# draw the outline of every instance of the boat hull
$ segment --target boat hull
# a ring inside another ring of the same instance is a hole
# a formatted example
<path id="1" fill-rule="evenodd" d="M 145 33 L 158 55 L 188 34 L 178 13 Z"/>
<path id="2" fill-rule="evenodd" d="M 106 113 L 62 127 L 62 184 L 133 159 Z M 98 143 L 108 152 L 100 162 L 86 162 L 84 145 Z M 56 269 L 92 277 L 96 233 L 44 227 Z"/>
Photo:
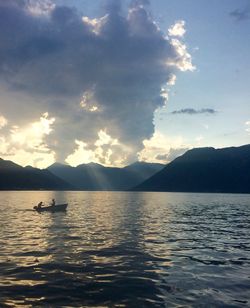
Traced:
<path id="1" fill-rule="evenodd" d="M 39 208 L 36 206 L 35 205 L 34 210 L 40 213 L 41 212 L 57 212 L 66 211 L 68 204 L 56 204 L 58 205 L 50 206 L 46 206 Z"/>

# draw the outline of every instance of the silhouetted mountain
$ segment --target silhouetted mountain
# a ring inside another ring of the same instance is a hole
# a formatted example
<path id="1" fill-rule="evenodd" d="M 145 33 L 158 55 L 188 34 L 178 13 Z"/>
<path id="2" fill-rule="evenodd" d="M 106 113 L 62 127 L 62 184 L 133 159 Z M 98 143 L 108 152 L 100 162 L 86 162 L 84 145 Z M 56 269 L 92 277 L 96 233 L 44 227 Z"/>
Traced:
<path id="1" fill-rule="evenodd" d="M 126 170 L 134 174 L 138 174 L 139 173 L 142 178 L 148 178 L 150 177 L 157 172 L 161 170 L 165 167 L 165 165 L 157 163 L 138 162 L 136 162 L 132 164 L 125 167 L 123 168 Z"/>
<path id="2" fill-rule="evenodd" d="M 93 163 L 87 164 L 83 164 L 76 167 L 72 167 L 68 165 L 64 165 L 56 163 L 50 166 L 48 169 L 50 172 L 71 184 L 80 190 L 126 190 L 137 185 L 157 172 L 162 169 L 165 165 L 140 162 L 137 162 L 124 168 L 107 167 L 97 164 Z"/>
<path id="3" fill-rule="evenodd" d="M 54 175 L 47 170 L 42 170 L 34 168 L 29 166 L 25 167 L 22 167 L 10 161 L 0 159 L 0 190 L 69 190 L 73 188 L 72 186 Z"/>
<path id="4" fill-rule="evenodd" d="M 183 192 L 209 192 L 242 193 L 250 193 L 250 145 L 247 145 L 239 147 L 233 147 L 220 149 L 208 148 L 198 148 L 187 151 L 183 156 L 177 158 L 166 166 L 165 168 L 141 184 L 135 187 L 134 190 L 139 191 L 160 191 Z"/>

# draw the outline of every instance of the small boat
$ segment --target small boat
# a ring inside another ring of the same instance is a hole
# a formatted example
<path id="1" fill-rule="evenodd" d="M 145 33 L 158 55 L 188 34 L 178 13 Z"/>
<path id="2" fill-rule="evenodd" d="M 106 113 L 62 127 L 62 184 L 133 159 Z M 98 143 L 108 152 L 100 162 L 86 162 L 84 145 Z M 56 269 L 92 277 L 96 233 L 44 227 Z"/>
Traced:
<path id="1" fill-rule="evenodd" d="M 34 206 L 34 210 L 40 213 L 41 212 L 53 212 L 66 211 L 68 204 L 57 204 L 57 205 L 41 206 L 43 207 Z"/>

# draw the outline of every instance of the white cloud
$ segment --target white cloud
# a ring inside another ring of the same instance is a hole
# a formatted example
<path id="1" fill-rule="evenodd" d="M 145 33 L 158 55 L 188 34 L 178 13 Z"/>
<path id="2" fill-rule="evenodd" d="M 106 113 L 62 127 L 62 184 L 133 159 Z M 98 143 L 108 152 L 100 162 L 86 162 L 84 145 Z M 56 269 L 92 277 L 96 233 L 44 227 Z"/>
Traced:
<path id="1" fill-rule="evenodd" d="M 165 103 L 166 104 L 169 98 L 169 89 L 165 86 L 164 85 L 161 89 L 161 97 L 164 99 Z"/>
<path id="2" fill-rule="evenodd" d="M 32 123 L 24 127 L 13 127 L 11 130 L 11 142 L 16 145 L 14 146 L 24 147 L 32 150 L 37 149 L 40 151 L 49 151 L 44 143 L 44 138 L 45 136 L 50 134 L 52 130 L 51 125 L 55 122 L 55 118 L 49 118 L 49 117 L 48 113 L 44 113 L 40 118 L 40 120 Z"/>
<path id="3" fill-rule="evenodd" d="M 176 157 L 182 154 L 189 148 L 192 146 L 186 144 L 181 136 L 172 137 L 168 137 L 159 132 L 156 131 L 153 136 L 149 139 L 143 141 L 144 149 L 138 153 L 138 159 L 141 161 L 153 162 L 158 163 L 168 163 Z"/>
<path id="4" fill-rule="evenodd" d="M 75 141 L 75 145 L 76 143 L 77 147 L 72 154 L 69 155 L 65 160 L 66 162 L 72 166 L 77 166 L 81 164 L 88 163 L 95 161 L 95 156 L 93 151 L 87 149 L 87 144 L 82 141 L 76 140 Z"/>
<path id="5" fill-rule="evenodd" d="M 4 116 L 0 115 L 0 129 L 1 129 L 6 126 L 8 122 L 6 118 Z"/>
<path id="6" fill-rule="evenodd" d="M 177 78 L 175 74 L 170 74 L 169 77 L 168 81 L 161 87 L 160 97 L 161 95 L 161 97 L 164 101 L 165 105 L 163 106 L 161 106 L 161 108 L 166 106 L 166 104 L 169 98 L 170 87 L 175 85 L 176 81 Z"/>
<path id="7" fill-rule="evenodd" d="M 9 142 L 7 142 L 6 138 L 2 136 L 0 136 L 0 156 L 6 155 L 8 152 L 9 146 Z"/>
<path id="8" fill-rule="evenodd" d="M 89 112 L 98 112 L 100 111 L 100 107 L 99 107 L 97 102 L 94 97 L 94 86 L 93 89 L 84 92 L 84 93 L 80 102 L 80 107 L 86 111 Z"/>
<path id="9" fill-rule="evenodd" d="M 95 143 L 95 144 L 98 148 L 98 146 L 107 145 L 118 145 L 119 143 L 117 139 L 113 139 L 110 135 L 107 134 L 105 130 L 101 130 L 98 132 L 98 136 L 99 138 Z"/>
<path id="10" fill-rule="evenodd" d="M 29 0 L 27 3 L 26 7 L 29 13 L 35 16 L 47 15 L 51 13 L 55 7 L 55 5 L 52 1 L 48 0 Z"/>
<path id="11" fill-rule="evenodd" d="M 167 85 L 171 86 L 175 85 L 176 81 L 177 78 L 175 74 L 171 74 L 169 79 L 167 83 Z"/>
<path id="12" fill-rule="evenodd" d="M 94 18 L 92 19 L 87 16 L 83 16 L 82 19 L 83 23 L 89 27 L 90 31 L 92 31 L 94 34 L 99 35 L 102 27 L 105 23 L 108 17 L 108 15 L 106 15 L 100 18 Z"/>
<path id="13" fill-rule="evenodd" d="M 183 37 L 186 32 L 185 25 L 185 21 L 181 20 L 179 21 L 178 21 L 168 29 L 168 32 L 169 36 L 174 36 Z"/>
<path id="14" fill-rule="evenodd" d="M 246 127 L 246 132 L 250 134 L 250 121 L 248 121 L 245 123 Z"/>
<path id="15" fill-rule="evenodd" d="M 95 112 L 99 111 L 99 110 L 98 106 L 93 105 L 89 110 L 91 112 Z"/>
<path id="16" fill-rule="evenodd" d="M 14 161 L 22 165 L 30 165 L 42 168 L 46 167 L 55 161 L 55 153 L 51 151 L 45 141 L 45 137 L 49 135 L 53 131 L 52 126 L 55 121 L 55 118 L 50 118 L 48 113 L 44 113 L 39 120 L 33 122 L 21 127 L 15 125 L 8 128 L 8 133 L 7 137 L 0 135 L 0 140 L 1 144 L 0 149 L 0 155 L 5 159 L 9 159 Z"/>
<path id="17" fill-rule="evenodd" d="M 98 138 L 95 143 L 93 148 L 89 146 L 86 142 L 77 140 L 75 141 L 76 147 L 73 153 L 68 156 L 65 161 L 71 165 L 76 166 L 80 164 L 93 162 L 101 164 L 107 166 L 115 166 L 119 167 L 124 166 L 127 158 L 126 153 L 127 155 L 130 150 L 121 144 L 119 142 L 117 139 L 113 138 L 103 129 L 98 132 Z"/>
<path id="18" fill-rule="evenodd" d="M 18 164 L 22 166 L 28 166 L 28 165 L 42 169 L 46 168 L 47 167 L 55 162 L 55 153 L 51 152 L 44 153 L 36 152 L 37 151 L 30 152 L 20 149 L 18 149 L 14 152 L 10 154 L 3 155 L 3 158 L 9 160 L 13 161 Z"/>
<path id="19" fill-rule="evenodd" d="M 187 50 L 187 46 L 178 39 L 172 39 L 171 42 L 176 51 L 176 52 L 178 56 L 173 63 L 171 59 L 168 63 L 170 65 L 178 66 L 177 67 L 182 71 L 193 71 L 197 68 L 192 64 L 192 58 L 190 54 L 189 54 Z"/>

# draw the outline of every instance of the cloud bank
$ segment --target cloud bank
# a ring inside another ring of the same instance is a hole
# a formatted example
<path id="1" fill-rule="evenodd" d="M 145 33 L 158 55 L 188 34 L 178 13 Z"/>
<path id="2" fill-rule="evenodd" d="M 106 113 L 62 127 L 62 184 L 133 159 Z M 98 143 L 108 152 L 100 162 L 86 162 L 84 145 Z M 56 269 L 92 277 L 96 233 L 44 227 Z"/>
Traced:
<path id="1" fill-rule="evenodd" d="M 183 21 L 173 27 L 168 36 L 156 25 L 149 11 L 149 1 L 132 1 L 125 14 L 121 12 L 121 1 L 109 1 L 104 16 L 92 19 L 87 16 L 81 16 L 76 9 L 66 6 L 57 6 L 51 1 L 0 0 L 0 88 L 2 95 L 1 111 L 8 121 L 9 125 L 25 125 L 33 122 L 44 113 L 49 114 L 53 119 L 53 130 L 42 136 L 47 148 L 56 155 L 56 160 L 63 161 L 78 149 L 95 152 L 99 150 L 99 156 L 110 163 L 123 164 L 136 159 L 137 152 L 143 148 L 143 140 L 150 138 L 154 132 L 153 118 L 155 110 L 165 105 L 167 96 L 161 90 L 172 82 L 178 71 L 193 71 L 194 67 L 186 46 L 181 39 L 185 32 Z M 115 144 L 97 144 L 102 131 L 118 142 Z"/>
<path id="2" fill-rule="evenodd" d="M 158 131 L 156 131 L 151 138 L 143 141 L 144 146 L 143 150 L 139 154 L 139 160 L 148 162 L 163 163 L 168 163 L 177 157 L 181 155 L 191 148 L 191 145 L 187 144 L 183 139 L 182 136 L 176 136 L 172 137 L 164 135 Z"/>

